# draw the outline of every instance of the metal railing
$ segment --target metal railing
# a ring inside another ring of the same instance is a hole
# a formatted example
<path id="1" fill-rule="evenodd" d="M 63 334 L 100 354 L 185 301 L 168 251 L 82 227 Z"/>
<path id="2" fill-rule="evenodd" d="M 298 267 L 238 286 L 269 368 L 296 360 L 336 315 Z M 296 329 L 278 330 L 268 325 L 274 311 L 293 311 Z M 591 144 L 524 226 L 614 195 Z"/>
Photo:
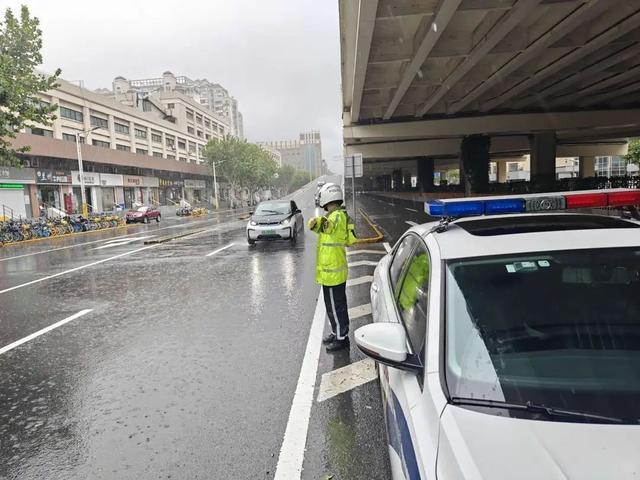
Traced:
<path id="1" fill-rule="evenodd" d="M 2 220 L 7 219 L 8 216 L 12 221 L 15 217 L 15 213 L 14 209 L 8 206 L 3 204 L 2 207 Z"/>

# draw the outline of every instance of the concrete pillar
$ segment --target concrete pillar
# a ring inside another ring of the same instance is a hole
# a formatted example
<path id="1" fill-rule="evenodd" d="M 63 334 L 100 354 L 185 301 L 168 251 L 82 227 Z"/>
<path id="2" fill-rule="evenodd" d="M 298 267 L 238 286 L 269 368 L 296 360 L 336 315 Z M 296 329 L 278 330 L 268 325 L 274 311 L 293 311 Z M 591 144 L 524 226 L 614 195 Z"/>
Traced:
<path id="1" fill-rule="evenodd" d="M 506 183 L 507 181 L 507 168 L 508 162 L 506 161 L 496 161 L 497 169 L 496 179 L 498 183 Z"/>
<path id="2" fill-rule="evenodd" d="M 490 137 L 483 135 L 472 135 L 463 138 L 461 145 L 460 166 L 461 177 L 460 180 L 465 187 L 465 195 L 469 195 L 473 193 L 484 193 L 488 191 L 489 179 L 489 159 Z"/>
<path id="3" fill-rule="evenodd" d="M 432 192 L 434 185 L 434 159 L 427 157 L 423 158 L 417 159 L 417 168 L 418 186 L 418 190 L 422 192 Z"/>
<path id="4" fill-rule="evenodd" d="M 399 169 L 392 171 L 392 175 L 393 189 L 395 191 L 401 191 L 402 187 L 402 171 Z"/>
<path id="5" fill-rule="evenodd" d="M 595 166 L 596 160 L 595 156 L 580 156 L 579 159 L 579 178 L 587 178 L 596 176 L 595 171 Z"/>
<path id="6" fill-rule="evenodd" d="M 530 175 L 531 181 L 553 182 L 556 178 L 556 140 L 555 133 L 545 133 L 530 135 L 530 146 L 531 150 L 530 161 Z"/>

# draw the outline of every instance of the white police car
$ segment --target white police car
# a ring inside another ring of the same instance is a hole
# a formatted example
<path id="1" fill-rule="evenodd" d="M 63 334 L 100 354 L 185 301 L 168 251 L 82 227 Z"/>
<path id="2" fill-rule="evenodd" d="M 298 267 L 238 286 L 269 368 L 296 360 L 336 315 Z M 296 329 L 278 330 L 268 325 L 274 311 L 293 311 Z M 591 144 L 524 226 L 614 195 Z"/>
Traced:
<path id="1" fill-rule="evenodd" d="M 376 268 L 371 294 L 374 322 L 355 331 L 358 348 L 379 362 L 393 479 L 462 479 L 519 480 L 565 479 L 620 480 L 640 477 L 640 222 L 611 216 L 551 211 L 640 204 L 640 190 L 606 190 L 602 191 L 436 201 L 425 205 L 427 213 L 449 219 L 411 228 Z"/>

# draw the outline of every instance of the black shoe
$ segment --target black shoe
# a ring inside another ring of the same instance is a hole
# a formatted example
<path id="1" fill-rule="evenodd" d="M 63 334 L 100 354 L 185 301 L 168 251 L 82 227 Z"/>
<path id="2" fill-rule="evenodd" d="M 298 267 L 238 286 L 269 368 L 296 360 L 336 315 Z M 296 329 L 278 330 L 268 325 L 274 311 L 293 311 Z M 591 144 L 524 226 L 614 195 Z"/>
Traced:
<path id="1" fill-rule="evenodd" d="M 336 339 L 336 337 L 334 333 L 330 333 L 322 339 L 322 343 L 326 345 L 331 343 L 335 341 Z"/>
<path id="2" fill-rule="evenodd" d="M 327 345 L 326 350 L 328 352 L 334 352 L 347 348 L 349 348 L 350 342 L 348 338 L 343 339 L 345 340 L 336 340 Z"/>

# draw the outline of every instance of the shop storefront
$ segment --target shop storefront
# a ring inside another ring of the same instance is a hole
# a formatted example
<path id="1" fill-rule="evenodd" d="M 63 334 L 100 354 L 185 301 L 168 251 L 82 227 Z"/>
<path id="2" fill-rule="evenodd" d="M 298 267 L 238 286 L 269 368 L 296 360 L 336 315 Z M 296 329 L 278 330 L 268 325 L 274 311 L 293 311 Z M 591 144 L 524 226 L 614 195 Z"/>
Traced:
<path id="1" fill-rule="evenodd" d="M 159 181 L 159 200 L 161 204 L 166 205 L 174 204 L 178 203 L 183 196 L 183 180 L 179 179 L 161 179 Z"/>
<path id="2" fill-rule="evenodd" d="M 200 202 L 206 200 L 205 195 L 206 184 L 204 180 L 185 179 L 184 181 L 185 193 L 187 200 L 191 202 Z"/>
<path id="3" fill-rule="evenodd" d="M 83 172 L 86 200 L 89 205 L 89 212 L 101 212 L 103 209 L 100 196 L 98 193 L 97 188 L 99 185 L 99 174 L 91 172 Z M 79 171 L 72 171 L 73 200 L 72 207 L 72 212 L 81 212 L 81 187 Z"/>
<path id="4" fill-rule="evenodd" d="M 72 182 L 71 172 L 62 170 L 52 170 L 38 169 L 36 173 L 37 197 L 39 204 L 48 207 L 52 207 L 69 212 L 73 211 L 73 203 L 71 186 Z"/>
<path id="5" fill-rule="evenodd" d="M 159 179 L 155 177 L 142 177 L 143 189 L 143 196 L 145 204 L 159 204 Z"/>
<path id="6" fill-rule="evenodd" d="M 142 188 L 143 182 L 142 177 L 139 176 L 123 175 L 123 190 L 125 207 L 128 209 L 132 207 L 135 202 L 140 204 L 144 203 Z"/>
<path id="7" fill-rule="evenodd" d="M 101 188 L 103 205 L 106 210 L 106 205 L 113 205 L 115 210 L 121 210 L 125 209 L 124 193 L 123 188 L 123 175 L 113 174 L 100 174 L 100 184 Z"/>
<path id="8" fill-rule="evenodd" d="M 0 167 L 0 216 L 30 218 L 33 214 L 32 203 L 33 205 L 32 193 L 35 193 L 35 170 L 27 168 Z"/>

